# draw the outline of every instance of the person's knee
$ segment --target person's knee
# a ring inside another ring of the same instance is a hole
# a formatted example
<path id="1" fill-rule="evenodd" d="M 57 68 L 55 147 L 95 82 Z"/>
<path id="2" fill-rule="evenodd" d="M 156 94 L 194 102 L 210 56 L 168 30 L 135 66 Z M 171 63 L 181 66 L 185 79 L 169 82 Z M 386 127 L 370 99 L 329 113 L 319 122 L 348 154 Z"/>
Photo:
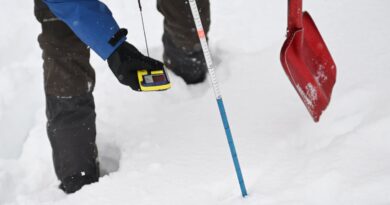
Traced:
<path id="1" fill-rule="evenodd" d="M 158 8 L 160 12 L 164 15 L 164 35 L 169 37 L 172 41 L 175 47 L 180 48 L 187 52 L 191 52 L 195 49 L 199 47 L 199 42 L 195 25 L 191 11 L 189 6 L 188 1 L 179 1 L 172 3 L 171 1 L 163 0 L 158 0 Z M 208 0 L 198 0 L 197 2 L 204 29 L 207 35 L 210 25 L 210 5 Z"/>
<path id="2" fill-rule="evenodd" d="M 90 57 L 90 51 L 86 45 L 76 36 L 66 24 L 60 21 L 42 22 L 42 32 L 38 38 L 39 44 L 43 51 L 43 55 L 42 55 L 44 62 L 43 66 L 44 70 L 45 91 L 47 95 L 64 97 L 73 96 L 79 96 L 93 91 L 95 83 L 95 73 L 89 61 Z"/>
<path id="3" fill-rule="evenodd" d="M 95 84 L 95 73 L 90 64 L 89 63 L 88 59 L 70 57 L 66 57 L 54 58 L 47 58 L 44 62 L 44 79 L 45 91 L 46 95 L 61 97 L 72 97 L 84 95 L 92 92 L 94 88 Z"/>

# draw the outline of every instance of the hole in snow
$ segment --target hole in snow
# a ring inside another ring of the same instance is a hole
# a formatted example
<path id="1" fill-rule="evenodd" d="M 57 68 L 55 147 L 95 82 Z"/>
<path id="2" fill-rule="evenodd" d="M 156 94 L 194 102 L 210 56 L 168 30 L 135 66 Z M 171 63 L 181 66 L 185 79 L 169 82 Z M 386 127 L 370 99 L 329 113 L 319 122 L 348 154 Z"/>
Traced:
<path id="1" fill-rule="evenodd" d="M 104 176 L 114 172 L 118 171 L 120 165 L 121 153 L 120 148 L 114 145 L 104 145 L 100 147 L 99 148 L 99 154 L 100 172 L 100 176 Z"/>

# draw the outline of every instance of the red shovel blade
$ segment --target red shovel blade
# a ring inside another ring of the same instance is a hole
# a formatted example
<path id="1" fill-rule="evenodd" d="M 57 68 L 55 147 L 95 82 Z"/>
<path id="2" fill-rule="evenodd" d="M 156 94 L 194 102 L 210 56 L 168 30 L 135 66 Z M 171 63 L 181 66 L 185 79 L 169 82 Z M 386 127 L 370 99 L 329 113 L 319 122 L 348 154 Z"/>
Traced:
<path id="1" fill-rule="evenodd" d="M 322 113 L 326 108 L 330 101 L 332 90 L 336 80 L 336 66 L 324 41 L 314 22 L 308 13 L 304 11 L 303 16 L 303 28 L 299 28 L 294 30 L 290 30 L 287 39 L 284 44 L 281 51 L 281 63 L 286 73 L 315 122 L 318 122 Z"/>

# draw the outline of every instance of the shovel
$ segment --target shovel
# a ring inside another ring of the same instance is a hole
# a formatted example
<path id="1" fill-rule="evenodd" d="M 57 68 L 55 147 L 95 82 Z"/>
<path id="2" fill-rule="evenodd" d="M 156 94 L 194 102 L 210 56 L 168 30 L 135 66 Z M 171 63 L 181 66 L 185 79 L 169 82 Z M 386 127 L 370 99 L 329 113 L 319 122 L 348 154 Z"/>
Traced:
<path id="1" fill-rule="evenodd" d="M 287 38 L 281 50 L 281 63 L 287 75 L 315 122 L 318 122 L 322 113 L 326 108 L 330 101 L 333 87 L 336 80 L 336 66 L 329 51 L 314 22 L 308 12 L 302 12 L 302 0 L 288 0 L 288 19 Z"/>

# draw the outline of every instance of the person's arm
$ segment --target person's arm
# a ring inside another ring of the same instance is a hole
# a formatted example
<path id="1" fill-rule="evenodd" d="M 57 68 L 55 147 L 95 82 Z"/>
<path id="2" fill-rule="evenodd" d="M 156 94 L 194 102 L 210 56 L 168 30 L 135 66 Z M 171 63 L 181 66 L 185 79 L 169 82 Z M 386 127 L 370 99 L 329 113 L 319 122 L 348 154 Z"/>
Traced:
<path id="1" fill-rule="evenodd" d="M 99 55 L 102 59 L 106 60 L 126 39 L 126 32 L 120 29 L 113 17 L 111 12 L 105 4 L 97 0 L 43 0 L 57 17 L 68 25 L 79 38 Z"/>
<path id="2" fill-rule="evenodd" d="M 81 40 L 91 48 L 103 59 L 108 60 L 108 64 L 113 73 L 117 78 L 120 83 L 130 86 L 134 91 L 141 91 L 138 79 L 137 70 L 161 70 L 165 66 L 161 62 L 143 55 L 133 46 L 126 41 L 127 30 L 119 28 L 110 11 L 105 4 L 97 0 L 43 0 L 48 6 L 51 11 L 61 20 L 66 23 Z"/>

